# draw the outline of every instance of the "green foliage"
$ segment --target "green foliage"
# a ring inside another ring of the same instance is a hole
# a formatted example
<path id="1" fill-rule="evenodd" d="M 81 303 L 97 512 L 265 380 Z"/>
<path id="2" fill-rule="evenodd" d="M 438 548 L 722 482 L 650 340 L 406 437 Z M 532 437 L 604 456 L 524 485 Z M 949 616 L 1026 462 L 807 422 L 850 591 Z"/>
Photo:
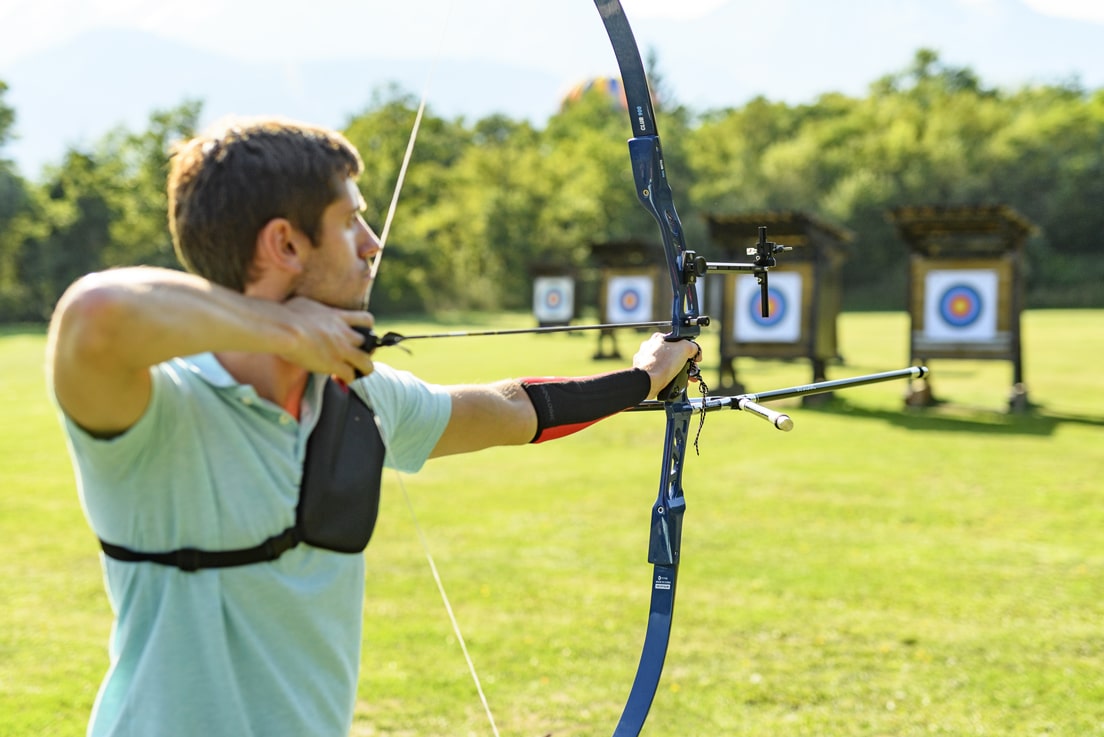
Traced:
<path id="1" fill-rule="evenodd" d="M 687 512 L 672 645 L 646 734 L 849 737 L 949 735 L 1097 735 L 1104 720 L 1104 683 L 1101 679 L 1104 558 L 1101 551 L 1104 400 L 1098 369 L 1104 359 L 1102 311 L 1029 311 L 1024 316 L 1024 361 L 1032 412 L 1014 416 L 1003 411 L 1012 373 L 1006 361 L 933 361 L 932 389 L 946 404 L 924 410 L 904 408 L 900 382 L 855 388 L 814 410 L 795 400 L 773 404 L 793 416 L 796 428 L 785 435 L 740 412 L 708 414 L 698 455 L 686 459 Z M 561 441 L 434 460 L 413 477 L 385 474 L 380 521 L 368 550 L 363 663 L 353 736 L 489 734 L 403 497 L 408 492 L 503 734 L 575 737 L 611 732 L 634 673 L 646 619 L 650 567 L 646 560 L 649 513 L 656 491 L 663 418 L 656 414 L 623 414 Z M 8 552 L 0 563 L 0 736 L 81 734 L 107 663 L 110 614 L 94 539 L 82 517 L 62 437 L 44 388 L 41 328 L 0 333 L 0 395 L 8 421 L 0 425 L 0 534 Z M 559 335 L 418 342 L 413 355 L 393 350 L 381 359 L 437 382 L 480 381 L 511 375 L 595 373 L 612 367 L 592 360 L 594 335 Z M 904 313 L 844 313 L 839 326 L 845 365 L 829 367 L 829 379 L 899 367 L 906 360 L 908 325 Z M 807 363 L 747 361 L 737 367 L 752 392 L 803 383 L 810 377 Z M 493 315 L 454 327 L 509 328 L 532 322 L 527 315 Z M 704 336 L 706 378 L 715 377 L 716 333 Z M 441 324 L 403 320 L 385 325 L 410 335 Z M 620 334 L 622 348 L 636 345 L 636 335 Z"/>
<path id="2" fill-rule="evenodd" d="M 191 101 L 174 110 L 153 113 L 148 131 L 136 134 L 121 128 L 112 131 L 89 150 L 69 149 L 61 165 L 48 168 L 41 185 L 28 191 L 9 227 L 10 236 L 0 251 L 0 259 L 12 269 L 7 278 L 0 278 L 0 320 L 41 320 L 47 318 L 64 289 L 75 279 L 88 272 L 117 265 L 137 263 L 170 266 L 176 264 L 167 228 L 165 181 L 170 148 L 175 141 L 193 134 L 201 105 Z"/>
<path id="3" fill-rule="evenodd" d="M 1038 227 L 1028 244 L 1027 304 L 1035 306 L 1102 306 L 1104 202 L 1104 90 L 1089 92 L 1072 83 L 999 90 L 987 88 L 971 69 L 945 65 L 933 50 L 921 48 L 908 68 L 876 79 L 862 99 L 828 92 L 812 103 L 794 106 L 759 97 L 738 108 L 694 113 L 678 105 L 649 57 L 667 171 L 691 248 L 709 255 L 702 213 L 746 213 L 767 210 L 806 211 L 856 234 L 843 275 L 845 306 L 900 309 L 906 275 L 906 250 L 886 216 L 890 208 L 912 205 L 999 204 L 1014 207 Z M 577 271 L 584 291 L 595 278 L 588 258 L 591 244 L 627 238 L 658 240 L 655 225 L 637 201 L 624 145 L 627 114 L 596 89 L 553 115 L 542 129 L 498 115 L 475 121 L 441 119 L 427 106 L 388 238 L 389 249 L 372 299 L 380 313 L 524 307 L 529 302 L 532 270 L 550 264 Z M 26 184 L 0 157 L 0 320 L 43 318 L 69 279 L 89 269 L 127 263 L 174 264 L 164 217 L 164 168 L 169 145 L 192 130 L 201 108 L 194 101 L 172 111 L 155 113 L 146 132 L 113 131 L 89 150 L 73 150 L 37 184 Z M 345 132 L 362 153 L 366 168 L 360 182 L 373 226 L 382 231 L 419 101 L 397 86 L 376 91 L 366 109 L 349 120 Z M 6 141 L 16 111 L 4 104 L 0 85 L 0 148 Z"/>
<path id="4" fill-rule="evenodd" d="M 175 266 L 176 260 L 167 231 L 167 204 L 166 181 L 169 157 L 175 144 L 195 134 L 202 106 L 199 101 L 189 101 L 174 109 L 154 112 L 150 118 L 148 130 L 136 133 L 119 128 L 106 136 L 97 147 L 97 153 L 106 166 L 105 178 L 112 184 L 112 203 L 115 215 L 110 228 L 111 242 L 104 259 L 110 264 L 129 264 L 138 263 L 162 266 Z"/>
<path id="5" fill-rule="evenodd" d="M 648 217 L 637 207 L 623 149 L 615 144 L 624 134 L 624 113 L 610 106 L 609 99 L 594 91 L 550 119 L 544 132 L 497 115 L 469 124 L 437 118 L 428 107 L 418 129 L 416 144 L 387 243 L 388 250 L 372 302 L 377 311 L 394 311 L 521 307 L 529 302 L 530 268 L 539 263 L 583 267 L 593 242 L 647 231 Z M 393 89 L 374 98 L 372 109 L 352 120 L 345 133 L 365 157 L 366 170 L 361 182 L 370 212 L 382 228 L 417 107 L 415 98 Z"/>
<path id="6" fill-rule="evenodd" d="M 3 98 L 7 94 L 9 87 L 6 82 L 0 79 L 0 150 L 10 140 L 16 119 L 16 111 L 9 105 L 5 102 Z"/>
<path id="7" fill-rule="evenodd" d="M 0 80 L 0 320 L 18 314 L 18 306 L 23 301 L 21 293 L 18 244 L 22 239 L 15 223 L 18 217 L 30 207 L 30 195 L 27 184 L 16 172 L 11 162 L 2 156 L 4 147 L 10 139 L 16 117 L 15 110 L 5 103 L 4 98 L 8 89 L 7 84 Z"/>
<path id="8" fill-rule="evenodd" d="M 1104 122 L 1100 92 L 1088 98 L 1083 91 L 1067 86 L 1026 88 L 1010 94 L 986 89 L 970 70 L 943 66 L 934 51 L 921 49 L 909 69 L 876 81 L 865 99 L 855 100 L 830 93 L 811 106 L 791 107 L 758 99 L 742 109 L 708 117 L 696 132 L 691 154 L 698 176 L 693 195 L 722 211 L 805 210 L 839 223 L 856 234 L 852 258 L 843 275 L 847 301 L 856 303 L 856 295 L 873 294 L 876 305 L 901 307 L 885 298 L 903 293 L 905 251 L 885 215 L 888 209 L 903 205 L 1008 204 L 1039 226 L 1039 234 L 1029 243 L 1029 303 L 1057 304 L 1055 286 L 1067 295 L 1065 304 L 1093 304 L 1088 281 L 1075 274 L 1100 271 L 1099 233 L 1104 232 L 1104 210 L 1095 206 L 1104 186 Z"/>

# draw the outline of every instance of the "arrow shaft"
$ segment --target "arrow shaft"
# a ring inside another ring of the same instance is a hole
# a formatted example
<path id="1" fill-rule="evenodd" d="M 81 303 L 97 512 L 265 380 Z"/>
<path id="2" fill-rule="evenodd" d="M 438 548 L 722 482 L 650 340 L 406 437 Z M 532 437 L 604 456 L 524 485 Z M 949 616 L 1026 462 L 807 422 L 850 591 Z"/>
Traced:
<path id="1" fill-rule="evenodd" d="M 466 331 L 450 331 L 406 336 L 402 336 L 403 341 L 422 339 L 453 338 L 460 337 L 478 337 L 510 335 L 552 333 L 602 330 L 656 328 L 671 328 L 671 321 L 653 321 L 646 322 L 581 325 L 551 326 L 545 327 Z"/>

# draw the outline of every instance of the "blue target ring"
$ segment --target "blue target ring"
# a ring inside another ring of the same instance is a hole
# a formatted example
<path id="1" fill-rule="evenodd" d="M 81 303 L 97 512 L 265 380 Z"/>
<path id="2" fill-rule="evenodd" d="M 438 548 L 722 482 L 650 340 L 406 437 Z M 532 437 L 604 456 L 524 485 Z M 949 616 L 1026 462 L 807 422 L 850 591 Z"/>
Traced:
<path id="1" fill-rule="evenodd" d="M 956 284 L 946 289 L 940 299 L 939 304 L 939 315 L 948 325 L 958 328 L 967 327 L 977 321 L 981 314 L 983 305 L 982 297 L 974 287 L 966 284 Z"/>
<path id="2" fill-rule="evenodd" d="M 544 298 L 545 306 L 551 309 L 558 309 L 564 300 L 564 295 L 562 291 L 558 289 L 550 289 L 545 293 Z"/>
<path id="3" fill-rule="evenodd" d="M 639 308 L 641 301 L 641 296 L 636 290 L 631 288 L 623 291 L 619 297 L 619 305 L 622 310 L 630 313 L 635 311 Z"/>
<path id="4" fill-rule="evenodd" d="M 785 296 L 781 291 L 768 286 L 768 297 L 769 317 L 763 317 L 761 310 L 761 293 L 758 289 L 753 292 L 747 302 L 747 312 L 752 321 L 760 327 L 773 327 L 784 319 L 787 311 L 787 301 Z"/>

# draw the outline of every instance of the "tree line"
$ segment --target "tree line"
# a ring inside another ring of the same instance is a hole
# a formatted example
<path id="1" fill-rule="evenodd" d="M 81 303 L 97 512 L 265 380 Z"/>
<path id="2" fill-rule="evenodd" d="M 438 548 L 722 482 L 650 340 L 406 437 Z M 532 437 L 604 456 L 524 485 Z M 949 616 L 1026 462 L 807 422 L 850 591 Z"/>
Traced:
<path id="1" fill-rule="evenodd" d="M 988 87 L 969 69 L 944 65 L 934 51 L 920 49 L 909 67 L 871 82 L 865 98 L 826 93 L 810 104 L 792 105 L 760 97 L 738 107 L 694 113 L 657 86 L 657 114 L 669 175 L 690 246 L 707 256 L 710 251 L 703 215 L 780 210 L 805 212 L 854 233 L 843 275 L 845 309 L 904 309 L 907 249 L 886 216 L 892 207 L 919 205 L 1008 204 L 1037 226 L 1026 247 L 1028 307 L 1102 307 L 1104 298 L 1104 90 L 1086 91 L 1075 81 L 1002 90 Z M 655 224 L 637 203 L 625 148 L 628 115 L 597 90 L 565 106 L 541 128 L 501 115 L 447 120 L 427 111 L 419 132 L 372 303 L 379 312 L 431 312 L 447 308 L 518 309 L 529 305 L 533 268 L 555 264 L 591 280 L 590 245 L 625 239 L 657 240 Z M 13 135 L 18 112 L 4 102 L 7 85 L 0 79 L 0 322 L 44 320 L 69 282 L 90 271 L 123 264 L 177 265 L 167 228 L 165 181 L 172 143 L 196 133 L 203 103 L 189 99 L 174 109 L 152 113 L 145 131 L 113 130 L 89 146 L 71 148 L 36 181 L 28 181 L 3 154 Z M 379 231 L 389 204 L 418 102 L 410 93 L 392 86 L 375 92 L 362 112 L 351 117 L 343 131 L 361 152 L 366 166 L 360 184 L 368 206 L 366 217 Z"/>

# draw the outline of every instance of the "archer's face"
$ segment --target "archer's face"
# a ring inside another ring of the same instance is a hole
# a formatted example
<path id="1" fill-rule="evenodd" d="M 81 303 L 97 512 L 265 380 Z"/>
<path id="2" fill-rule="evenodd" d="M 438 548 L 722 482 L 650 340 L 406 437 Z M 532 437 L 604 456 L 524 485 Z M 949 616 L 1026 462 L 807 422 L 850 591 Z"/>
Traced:
<path id="1" fill-rule="evenodd" d="M 295 293 L 342 309 L 361 309 L 371 280 L 371 262 L 379 248 L 378 238 L 362 217 L 363 200 L 354 180 L 347 179 L 339 196 L 323 213 L 319 236 L 305 266 Z"/>

